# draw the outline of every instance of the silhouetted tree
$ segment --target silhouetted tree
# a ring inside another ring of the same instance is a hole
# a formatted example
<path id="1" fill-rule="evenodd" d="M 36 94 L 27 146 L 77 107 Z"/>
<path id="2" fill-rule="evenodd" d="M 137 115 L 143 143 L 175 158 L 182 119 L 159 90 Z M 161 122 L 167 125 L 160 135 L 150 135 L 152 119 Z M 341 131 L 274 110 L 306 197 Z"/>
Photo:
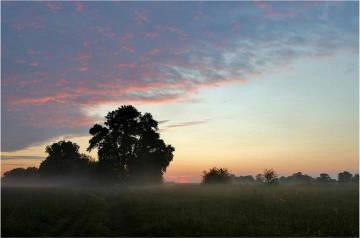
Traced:
<path id="1" fill-rule="evenodd" d="M 233 175 L 226 169 L 224 168 L 219 168 L 213 167 L 215 168 L 212 168 L 208 171 L 204 171 L 202 176 L 203 180 L 202 179 L 203 184 L 223 184 L 230 183 L 232 180 Z"/>
<path id="2" fill-rule="evenodd" d="M 96 124 L 89 131 L 92 136 L 89 142 L 88 152 L 97 147 L 98 151 L 99 163 L 98 168 L 103 177 L 117 181 L 120 179 L 148 183 L 153 182 L 157 183 L 162 182 L 162 177 L 173 158 L 174 147 L 170 145 L 166 145 L 160 137 L 158 130 L 158 123 L 153 118 L 151 114 L 147 113 L 143 115 L 133 106 L 123 106 L 109 113 L 105 118 L 104 126 Z"/>
<path id="3" fill-rule="evenodd" d="M 322 183 L 329 183 L 334 182 L 333 178 L 332 180 L 331 177 L 326 173 L 321 173 L 319 177 L 316 178 L 316 181 Z"/>
<path id="4" fill-rule="evenodd" d="M 16 168 L 11 170 L 4 173 L 2 180 L 3 182 L 8 183 L 16 182 L 21 183 L 27 183 L 36 181 L 37 178 L 38 180 L 38 169 L 35 167 L 29 167 L 27 168 Z"/>
<path id="5" fill-rule="evenodd" d="M 351 173 L 347 171 L 344 171 L 338 174 L 338 182 L 342 183 L 346 183 L 351 182 L 352 178 L 352 174 Z"/>
<path id="6" fill-rule="evenodd" d="M 277 180 L 278 176 L 276 172 L 272 169 L 265 169 L 264 172 L 264 178 L 265 183 L 269 184 L 273 184 L 277 183 Z"/>
<path id="7" fill-rule="evenodd" d="M 44 161 L 40 164 L 39 171 L 40 176 L 50 178 L 70 178 L 70 176 L 77 177 L 84 177 L 89 175 L 90 171 L 89 171 L 91 160 L 90 156 L 84 155 L 79 153 L 79 147 L 77 144 L 70 141 L 60 141 L 58 142 L 46 147 L 46 151 L 48 155 Z"/>
<path id="8" fill-rule="evenodd" d="M 301 173 L 303 172 L 298 172 L 286 178 L 288 183 L 301 184 L 306 184 L 311 183 L 315 181 L 311 176 L 304 174 Z"/>

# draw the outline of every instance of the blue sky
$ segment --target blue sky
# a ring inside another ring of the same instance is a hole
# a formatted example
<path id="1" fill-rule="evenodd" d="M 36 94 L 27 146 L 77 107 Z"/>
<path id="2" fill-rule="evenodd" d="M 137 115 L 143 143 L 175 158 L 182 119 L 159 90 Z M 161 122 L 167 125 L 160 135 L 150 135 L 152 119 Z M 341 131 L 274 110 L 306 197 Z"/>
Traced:
<path id="1" fill-rule="evenodd" d="M 2 2 L 2 153 L 3 157 L 25 156 L 25 151 L 35 146 L 42 146 L 52 140 L 63 137 L 86 138 L 89 127 L 95 122 L 101 121 L 106 112 L 124 104 L 133 104 L 142 110 L 152 113 L 160 121 L 163 134 L 178 150 L 172 168 L 179 177 L 183 167 L 192 162 L 186 159 L 197 154 L 199 163 L 196 171 L 212 164 L 223 164 L 236 168 L 243 166 L 249 169 L 237 171 L 251 172 L 259 167 L 254 163 L 268 156 L 273 164 L 282 164 L 288 156 L 290 163 L 301 167 L 300 161 L 313 156 L 322 158 L 335 148 L 342 151 L 333 152 L 333 156 L 343 156 L 346 163 L 334 163 L 334 169 L 357 169 L 358 78 L 358 2 L 270 2 L 250 1 L 243 2 Z M 317 166 L 309 160 L 303 168 L 317 172 Z M 221 157 L 222 151 L 229 151 L 229 161 Z M 44 152 L 34 150 L 29 155 L 44 156 Z M 209 146 L 218 152 L 202 153 Z M 245 146 L 246 150 L 230 150 L 231 146 L 238 148 Z M 210 140 L 210 131 L 218 139 Z M 255 156 L 254 148 L 263 151 Z M 193 148 L 195 142 L 199 149 Z M 81 146 L 86 147 L 82 139 Z"/>

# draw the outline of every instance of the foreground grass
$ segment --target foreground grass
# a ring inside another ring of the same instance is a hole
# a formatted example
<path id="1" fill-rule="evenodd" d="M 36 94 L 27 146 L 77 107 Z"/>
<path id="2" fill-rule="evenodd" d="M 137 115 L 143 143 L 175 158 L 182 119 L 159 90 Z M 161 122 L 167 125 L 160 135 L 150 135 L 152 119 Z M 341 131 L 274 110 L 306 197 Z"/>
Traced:
<path id="1" fill-rule="evenodd" d="M 358 185 L 346 186 L 258 186 L 254 185 L 244 186 L 223 186 L 175 185 L 149 188 L 94 188 L 90 189 L 78 188 L 2 188 L 2 225 L 2 236 L 9 236 L 358 236 L 359 231 L 358 204 Z"/>

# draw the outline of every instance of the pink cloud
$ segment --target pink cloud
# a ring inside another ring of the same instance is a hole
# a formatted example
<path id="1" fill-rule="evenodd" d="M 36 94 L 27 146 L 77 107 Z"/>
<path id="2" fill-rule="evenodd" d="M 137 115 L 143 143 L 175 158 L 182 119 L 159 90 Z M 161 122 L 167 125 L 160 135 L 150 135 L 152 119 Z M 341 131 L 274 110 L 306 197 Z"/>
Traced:
<path id="1" fill-rule="evenodd" d="M 127 41 L 133 38 L 133 34 L 131 33 L 127 33 L 125 34 L 119 38 L 123 41 Z"/>
<path id="2" fill-rule="evenodd" d="M 13 27 L 17 30 L 20 31 L 24 29 L 25 29 L 25 25 L 19 22 L 15 22 L 17 23 L 13 23 L 12 26 Z"/>
<path id="3" fill-rule="evenodd" d="M 97 91 L 89 89 L 90 90 L 79 90 L 77 95 L 60 95 L 62 94 L 38 98 L 24 98 L 21 100 L 13 101 L 15 108 L 28 108 L 28 105 L 31 105 L 31 111 L 22 111 L 23 119 L 23 123 L 35 128 L 71 128 L 88 127 L 95 123 L 93 118 L 85 116 L 78 110 L 73 111 L 73 108 L 79 106 L 79 101 L 74 101 L 73 98 L 80 95 L 80 91 L 84 92 L 91 91 Z M 128 98 L 125 96 L 121 96 L 116 98 L 114 89 L 111 98 L 101 94 L 97 95 L 95 94 L 81 102 L 81 106 L 86 108 L 87 107 L 109 103 L 129 104 L 160 104 L 173 102 L 177 100 L 178 96 L 169 96 L 154 98 Z M 56 110 L 51 110 L 52 108 L 56 108 Z"/>
<path id="4" fill-rule="evenodd" d="M 287 11 L 278 12 L 274 11 L 272 7 L 271 2 L 260 1 L 258 0 L 253 0 L 254 5 L 261 9 L 262 9 L 264 16 L 267 17 L 271 18 L 274 17 L 293 17 L 297 14 L 295 12 Z"/>
<path id="5" fill-rule="evenodd" d="M 151 38 L 155 38 L 159 36 L 159 33 L 157 32 L 146 32 L 145 35 L 146 37 Z"/>
<path id="6" fill-rule="evenodd" d="M 165 81 L 166 77 L 158 72 L 143 70 L 143 77 L 155 78 L 156 80 L 145 82 L 140 81 L 125 83 L 121 81 L 108 81 L 95 85 L 90 84 L 89 81 L 71 81 L 63 79 L 57 80 L 55 84 L 58 90 L 63 91 L 42 96 L 12 96 L 9 100 L 9 108 L 18 109 L 32 107 L 32 111 L 31 116 L 24 117 L 24 123 L 37 127 L 42 127 L 46 126 L 55 127 L 74 127 L 92 124 L 92 119 L 82 114 L 77 110 L 76 116 L 70 113 L 75 108 L 80 108 L 110 103 L 125 104 L 158 104 L 171 103 L 179 100 L 190 99 L 200 88 L 216 87 L 227 83 L 222 81 L 212 80 L 196 85 L 188 79 L 172 82 Z M 119 68 L 133 68 L 136 64 L 122 64 Z M 231 78 L 228 82 L 238 81 L 243 79 L 237 78 Z M 40 83 L 40 88 L 45 83 Z M 30 82 L 34 84 L 39 82 Z M 42 121 L 41 125 L 38 121 Z"/>
<path id="7" fill-rule="evenodd" d="M 39 66 L 39 63 L 37 62 L 32 62 L 28 65 L 35 67 Z"/>
<path id="8" fill-rule="evenodd" d="M 203 12 L 199 11 L 198 11 L 194 13 L 192 18 L 194 19 L 192 20 L 201 20 L 205 18 L 206 16 Z"/>
<path id="9" fill-rule="evenodd" d="M 21 31 L 26 29 L 30 29 L 41 30 L 45 28 L 45 22 L 42 18 L 36 17 L 34 17 L 34 18 L 26 20 L 21 20 L 13 23 L 10 25 L 18 31 Z"/>
<path id="10" fill-rule="evenodd" d="M 71 103 L 79 105 L 84 104 L 84 105 L 102 103 L 109 103 L 121 101 L 134 102 L 146 102 L 150 103 L 154 102 L 157 103 L 175 99 L 178 95 L 168 95 L 156 97 L 142 98 L 130 97 L 128 93 L 140 92 L 150 90 L 155 90 L 175 88 L 181 87 L 181 83 L 169 85 L 167 82 L 154 82 L 139 84 L 134 84 L 124 85 L 119 83 L 111 82 L 104 83 L 95 88 L 87 86 L 80 86 L 68 88 L 68 91 L 56 93 L 52 95 L 37 97 L 27 97 L 23 96 L 10 99 L 10 105 L 43 105 L 50 102 L 67 103 Z M 60 79 L 56 85 L 61 86 L 65 86 L 69 83 L 66 80 Z M 87 99 L 81 99 L 79 98 L 89 98 Z"/>
<path id="11" fill-rule="evenodd" d="M 191 50 L 191 49 L 187 47 L 182 47 L 184 48 L 178 48 L 170 49 L 170 50 L 173 54 L 178 55 L 188 54 Z"/>
<path id="12" fill-rule="evenodd" d="M 48 2 L 46 5 L 49 10 L 52 11 L 58 11 L 62 9 L 62 7 L 61 3 L 55 2 Z"/>
<path id="13" fill-rule="evenodd" d="M 238 32 L 239 34 L 241 27 L 241 26 L 240 22 L 234 22 L 232 25 L 232 29 L 234 32 Z"/>
<path id="14" fill-rule="evenodd" d="M 110 27 L 98 26 L 93 26 L 95 27 L 90 27 L 88 28 L 96 32 L 101 34 L 105 37 L 110 38 L 114 40 L 119 40 L 119 36 L 113 32 L 111 28 Z"/>
<path id="15" fill-rule="evenodd" d="M 156 28 L 161 31 L 165 32 L 169 32 L 177 35 L 181 40 L 185 40 L 187 38 L 187 34 L 183 31 L 177 27 L 173 26 L 161 25 L 157 25 L 157 27 Z"/>
<path id="16" fill-rule="evenodd" d="M 121 64 L 118 64 L 117 67 L 121 69 L 131 69 L 136 67 L 136 64 L 132 63 L 125 63 Z"/>
<path id="17" fill-rule="evenodd" d="M 40 98 L 26 98 L 12 101 L 11 103 L 15 105 L 24 104 L 43 104 L 48 102 L 54 99 L 51 97 L 42 97 Z"/>
<path id="18" fill-rule="evenodd" d="M 148 52 L 148 55 L 154 56 L 159 54 L 160 52 L 160 50 L 158 49 L 152 49 L 152 50 Z"/>
<path id="19" fill-rule="evenodd" d="M 129 46 L 123 46 L 120 48 L 128 52 L 133 53 L 135 52 L 135 49 Z"/>
<path id="20" fill-rule="evenodd" d="M 45 104 L 51 101 L 62 102 L 64 102 L 64 99 L 70 96 L 69 94 L 65 93 L 60 93 L 50 96 L 36 97 L 24 98 L 14 99 L 9 102 L 13 105 L 32 105 L 30 104 L 40 105 Z"/>
<path id="21" fill-rule="evenodd" d="M 26 51 L 28 55 L 39 55 L 42 53 L 39 51 L 35 50 L 31 48 L 28 48 Z"/>
<path id="22" fill-rule="evenodd" d="M 55 84 L 57 86 L 64 86 L 69 84 L 69 82 L 68 81 L 64 79 L 59 79 L 61 80 L 57 80 Z"/>
<path id="23" fill-rule="evenodd" d="M 80 67 L 79 70 L 80 72 L 84 72 L 88 70 L 88 67 Z"/>
<path id="24" fill-rule="evenodd" d="M 141 54 L 140 61 L 143 62 L 148 58 L 156 56 L 160 54 L 160 50 L 156 48 L 154 49 L 153 49 L 147 52 L 142 55 Z"/>
<path id="25" fill-rule="evenodd" d="M 90 44 L 86 41 L 83 42 L 83 47 L 87 48 L 89 45 Z"/>
<path id="26" fill-rule="evenodd" d="M 141 23 L 144 23 L 148 21 L 148 17 L 144 12 L 136 11 L 135 12 L 135 20 Z"/>
<path id="27" fill-rule="evenodd" d="M 29 54 L 34 54 L 34 53 L 33 49 L 29 48 L 27 50 L 28 55 Z"/>
<path id="28" fill-rule="evenodd" d="M 36 72 L 35 74 L 40 77 L 48 77 L 49 75 L 49 73 L 47 72 Z"/>
<path id="29" fill-rule="evenodd" d="M 91 55 L 89 53 L 81 52 L 77 54 L 76 59 L 80 64 L 87 64 L 90 59 L 91 59 Z"/>
<path id="30" fill-rule="evenodd" d="M 82 12 L 84 9 L 84 5 L 82 3 L 78 2 L 76 2 L 75 5 L 75 10 L 78 12 Z"/>
<path id="31" fill-rule="evenodd" d="M 16 60 L 15 63 L 18 64 L 24 64 L 27 62 L 24 60 Z"/>
<path id="32" fill-rule="evenodd" d="M 35 107 L 36 113 L 26 113 L 26 119 L 25 124 L 35 128 L 60 128 L 58 127 L 64 128 L 68 128 L 89 127 L 94 123 L 94 119 L 85 117 L 81 115 L 76 113 L 72 115 L 63 110 L 59 110 L 53 111 L 46 110 L 41 106 Z M 45 117 L 48 120 L 44 120 Z"/>

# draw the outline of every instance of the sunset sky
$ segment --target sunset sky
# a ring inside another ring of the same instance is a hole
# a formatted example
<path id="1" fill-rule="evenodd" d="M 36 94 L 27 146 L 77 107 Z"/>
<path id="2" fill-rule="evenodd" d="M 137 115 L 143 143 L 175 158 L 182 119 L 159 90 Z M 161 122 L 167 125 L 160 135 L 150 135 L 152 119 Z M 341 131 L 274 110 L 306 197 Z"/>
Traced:
<path id="1" fill-rule="evenodd" d="M 300 171 L 315 176 L 324 171 L 333 176 L 344 169 L 353 173 L 358 171 L 359 64 L 358 55 L 358 2 L 270 2 L 250 1 L 243 2 L 2 2 L 2 57 L 1 146 L 2 172 L 17 167 L 37 166 L 45 157 L 45 145 L 64 138 L 78 143 L 84 153 L 89 139 L 88 129 L 96 122 L 102 122 L 107 112 L 125 104 L 135 105 L 141 112 L 150 112 L 160 123 L 161 136 L 176 149 L 175 156 L 166 173 L 166 179 L 182 182 L 198 182 L 202 171 L 214 166 L 225 167 L 237 175 L 257 174 L 268 168 L 274 168 L 281 176 Z M 96 150 L 91 154 L 96 157 Z"/>

